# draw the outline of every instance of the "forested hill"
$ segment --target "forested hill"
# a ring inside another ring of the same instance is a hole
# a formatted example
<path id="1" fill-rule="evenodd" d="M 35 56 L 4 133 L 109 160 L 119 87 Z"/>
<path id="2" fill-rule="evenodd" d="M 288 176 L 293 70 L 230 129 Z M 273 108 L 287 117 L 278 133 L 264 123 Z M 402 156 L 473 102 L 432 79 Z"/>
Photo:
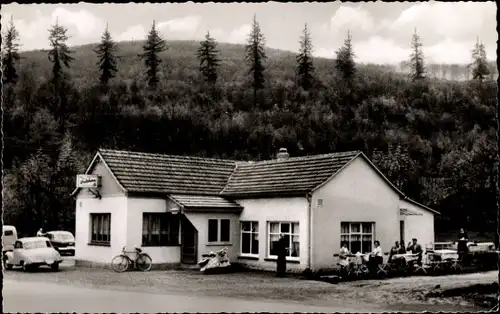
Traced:
<path id="1" fill-rule="evenodd" d="M 161 53 L 160 83 L 153 92 L 147 85 L 144 63 L 136 56 L 142 52 L 142 42 L 123 42 L 118 45 L 118 73 L 107 88 L 99 86 L 98 60 L 91 45 L 72 47 L 74 60 L 65 71 L 69 74 L 64 96 L 64 119 L 60 119 L 61 106 L 55 106 L 51 85 L 52 65 L 45 51 L 21 52 L 18 84 L 4 86 L 5 183 L 4 220 L 21 228 L 38 230 L 37 222 L 45 220 L 48 226 L 72 228 L 75 201 L 69 195 L 74 187 L 75 175 L 84 171 L 91 157 L 99 147 L 174 154 L 218 157 L 247 160 L 273 158 L 279 147 L 286 147 L 293 156 L 351 150 L 363 150 L 389 178 L 411 198 L 442 211 L 439 224 L 451 227 L 480 225 L 493 230 L 496 216 L 494 163 L 496 159 L 495 121 L 496 82 L 489 79 L 482 82 L 443 80 L 431 77 L 414 83 L 395 67 L 358 64 L 355 83 L 347 85 L 336 72 L 334 60 L 314 58 L 316 83 L 311 90 L 306 91 L 296 85 L 296 55 L 290 52 L 268 49 L 265 74 L 265 86 L 257 95 L 256 102 L 250 85 L 244 45 L 219 44 L 221 62 L 217 84 L 213 87 L 204 83 L 196 56 L 199 43 L 192 41 L 167 41 L 168 50 Z"/>
<path id="2" fill-rule="evenodd" d="M 199 70 L 199 62 L 196 55 L 200 42 L 196 41 L 168 41 L 167 50 L 161 53 L 162 63 L 162 76 L 167 80 L 192 80 L 202 79 Z M 126 41 L 118 43 L 118 50 L 117 54 L 121 59 L 118 64 L 118 71 L 115 82 L 130 82 L 134 80 L 139 80 L 145 76 L 144 63 L 137 57 L 142 51 L 143 41 Z M 98 78 L 97 56 L 94 50 L 97 44 L 91 44 L 82 46 L 72 47 L 74 60 L 69 71 L 76 87 L 90 83 Z M 221 82 L 233 82 L 246 75 L 248 68 L 245 62 L 245 45 L 218 43 L 221 62 L 219 77 Z M 268 59 L 267 63 L 269 79 L 294 80 L 297 54 L 289 51 L 267 48 L 266 52 Z M 52 63 L 48 59 L 46 50 L 36 50 L 21 53 L 21 68 L 25 68 L 36 74 L 37 79 L 44 79 L 51 74 Z M 334 60 L 323 58 L 315 58 L 316 71 L 319 78 L 327 78 L 333 74 Z M 388 71 L 395 72 L 399 69 L 406 69 L 406 66 L 368 65 L 360 65 L 359 67 L 370 72 Z"/>
<path id="3" fill-rule="evenodd" d="M 199 63 L 196 57 L 196 52 L 200 43 L 196 41 L 168 41 L 168 50 L 162 53 L 166 72 L 172 75 L 179 74 L 175 71 L 183 67 L 197 73 L 183 73 L 187 76 L 197 76 Z M 143 65 L 137 56 L 141 52 L 144 41 L 126 41 L 118 43 L 119 51 L 122 61 L 119 65 L 117 80 L 122 81 L 134 78 L 143 71 Z M 83 79 L 96 79 L 98 69 L 96 65 L 98 59 L 94 51 L 97 44 L 90 44 L 77 47 L 73 47 L 75 60 L 72 64 L 70 72 L 76 80 Z M 246 70 L 244 45 L 219 43 L 220 55 L 222 61 L 222 81 L 231 80 L 233 74 L 239 70 Z M 430 78 L 446 79 L 459 81 L 470 78 L 470 70 L 466 64 L 427 64 L 427 71 Z M 276 49 L 268 48 L 266 52 L 270 62 L 269 68 L 278 70 L 282 73 L 293 75 L 296 62 L 296 53 Z M 52 65 L 47 58 L 47 51 L 40 50 L 21 52 L 23 60 L 20 66 L 30 68 L 34 65 L 34 69 L 41 78 L 49 74 Z M 397 65 L 385 65 L 363 64 L 357 66 L 366 70 L 408 74 L 410 70 L 409 62 L 402 62 Z M 334 65 L 334 60 L 325 58 L 315 58 L 315 65 L 319 77 L 327 77 Z M 497 72 L 496 62 L 490 61 L 489 66 L 491 73 L 491 78 L 496 80 Z"/>

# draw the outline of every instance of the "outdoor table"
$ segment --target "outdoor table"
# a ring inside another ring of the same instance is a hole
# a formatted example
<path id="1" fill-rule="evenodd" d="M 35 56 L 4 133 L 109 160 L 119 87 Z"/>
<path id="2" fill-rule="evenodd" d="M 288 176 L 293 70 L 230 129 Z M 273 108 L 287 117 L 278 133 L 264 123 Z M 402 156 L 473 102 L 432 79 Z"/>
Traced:
<path id="1" fill-rule="evenodd" d="M 459 258 L 458 252 L 456 250 L 444 249 L 442 250 L 435 250 L 434 253 L 435 256 L 439 256 L 442 261 L 447 260 L 455 260 Z"/>
<path id="2" fill-rule="evenodd" d="M 401 258 L 405 259 L 405 260 L 407 263 L 418 259 L 419 255 L 420 254 L 407 253 L 403 253 L 405 254 L 395 254 L 393 255 L 393 259 L 397 259 Z"/>

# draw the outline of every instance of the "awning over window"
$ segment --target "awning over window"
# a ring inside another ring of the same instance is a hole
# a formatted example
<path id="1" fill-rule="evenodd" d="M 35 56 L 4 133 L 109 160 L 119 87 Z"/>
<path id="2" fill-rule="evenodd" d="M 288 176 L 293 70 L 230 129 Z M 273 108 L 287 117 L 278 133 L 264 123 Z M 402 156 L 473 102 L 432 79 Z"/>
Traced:
<path id="1" fill-rule="evenodd" d="M 180 206 L 186 209 L 200 210 L 207 209 L 211 209 L 230 210 L 228 211 L 237 210 L 241 210 L 243 206 L 241 206 L 235 202 L 226 199 L 222 197 L 216 196 L 185 195 L 169 195 L 169 198 Z"/>
<path id="2" fill-rule="evenodd" d="M 405 216 L 421 216 L 422 214 L 415 211 L 410 210 L 405 208 L 400 208 L 400 215 Z"/>

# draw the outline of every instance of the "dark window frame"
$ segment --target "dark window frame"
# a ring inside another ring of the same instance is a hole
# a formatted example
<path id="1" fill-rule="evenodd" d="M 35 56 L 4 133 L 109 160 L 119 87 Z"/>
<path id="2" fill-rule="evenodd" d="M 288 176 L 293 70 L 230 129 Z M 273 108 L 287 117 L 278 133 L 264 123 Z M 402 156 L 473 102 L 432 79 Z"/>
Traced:
<path id="1" fill-rule="evenodd" d="M 207 243 L 231 243 L 231 219 L 227 218 L 209 218 L 208 221 L 208 226 Z M 223 223 L 225 228 L 227 225 L 227 229 L 223 229 Z"/>
<path id="2" fill-rule="evenodd" d="M 111 242 L 111 213 L 90 213 L 90 245 L 104 245 L 108 246 Z M 96 228 L 98 232 L 93 232 Z M 107 218 L 107 225 L 106 222 L 106 217 Z M 97 229 L 95 226 L 97 223 Z"/>
<path id="3" fill-rule="evenodd" d="M 142 229 L 141 238 L 142 246 L 150 247 L 180 246 L 179 235 L 179 221 L 178 217 L 171 213 L 143 212 Z M 144 230 L 146 226 L 147 230 Z"/>
<path id="4" fill-rule="evenodd" d="M 211 243 L 216 242 L 218 242 L 219 238 L 219 219 L 208 219 L 208 230 L 207 241 Z M 214 227 L 215 229 L 215 230 L 213 229 Z"/>
<path id="5" fill-rule="evenodd" d="M 231 230 L 231 223 L 230 219 L 220 219 L 219 224 L 219 231 L 220 229 L 219 235 L 220 239 L 219 237 L 220 242 L 230 242 L 231 238 L 230 232 Z M 225 231 L 224 227 L 228 227 L 227 228 Z M 224 224 L 227 223 L 227 225 Z"/>
<path id="6" fill-rule="evenodd" d="M 259 245 L 260 247 L 259 238 L 259 221 L 240 221 L 240 254 L 243 256 L 259 256 Z M 250 240 L 248 246 L 249 252 L 243 252 L 244 244 L 243 245 L 244 239 L 244 234 L 249 234 L 248 240 Z M 250 227 L 246 231 L 244 227 L 246 223 Z M 253 247 L 255 243 L 256 247 Z M 254 236 L 256 239 L 255 241 Z"/>
<path id="7" fill-rule="evenodd" d="M 373 250 L 376 234 L 376 226 L 375 222 L 371 221 L 341 221 L 340 226 L 340 245 L 345 242 L 347 242 L 349 251 L 353 254 L 358 253 L 353 251 L 356 245 L 352 243 L 359 243 L 361 253 L 369 253 Z M 370 226 L 370 232 L 364 232 L 364 226 Z M 353 226 L 359 226 L 358 231 L 354 230 Z M 364 241 L 365 237 L 369 237 L 371 241 Z M 347 236 L 347 240 L 345 239 Z"/>
<path id="8" fill-rule="evenodd" d="M 276 244 L 280 236 L 283 235 L 288 238 L 286 259 L 293 260 L 300 260 L 300 221 L 268 221 L 267 226 L 267 254 L 268 258 L 278 258 L 273 249 Z M 282 226 L 288 226 L 288 231 L 282 229 Z M 273 225 L 278 226 L 277 230 L 272 230 Z M 294 243 L 298 243 L 298 247 L 294 247 Z M 298 239 L 298 241 L 294 241 L 294 239 Z"/>

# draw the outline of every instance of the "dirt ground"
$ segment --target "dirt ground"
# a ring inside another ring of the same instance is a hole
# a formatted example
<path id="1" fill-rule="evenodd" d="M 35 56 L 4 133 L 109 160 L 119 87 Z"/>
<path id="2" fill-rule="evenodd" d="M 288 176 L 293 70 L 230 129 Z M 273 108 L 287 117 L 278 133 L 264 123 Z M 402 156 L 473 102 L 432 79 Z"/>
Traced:
<path id="1" fill-rule="evenodd" d="M 198 271 L 160 271 L 115 273 L 111 270 L 72 267 L 62 269 L 55 273 L 43 268 L 32 273 L 24 273 L 19 270 L 5 271 L 5 277 L 13 280 L 40 281 L 116 290 L 143 291 L 154 293 L 189 294 L 230 297 L 251 300 L 276 300 L 321 306 L 336 305 L 355 306 L 361 304 L 389 311 L 464 311 L 490 310 L 492 304 L 476 304 L 470 299 L 459 296 L 445 297 L 439 293 L 450 289 L 470 286 L 475 284 L 488 285 L 498 281 L 498 271 L 460 275 L 395 278 L 383 280 L 367 280 L 334 284 L 316 281 L 298 279 L 293 277 L 276 278 L 273 273 L 241 272 L 228 274 L 206 275 Z"/>

